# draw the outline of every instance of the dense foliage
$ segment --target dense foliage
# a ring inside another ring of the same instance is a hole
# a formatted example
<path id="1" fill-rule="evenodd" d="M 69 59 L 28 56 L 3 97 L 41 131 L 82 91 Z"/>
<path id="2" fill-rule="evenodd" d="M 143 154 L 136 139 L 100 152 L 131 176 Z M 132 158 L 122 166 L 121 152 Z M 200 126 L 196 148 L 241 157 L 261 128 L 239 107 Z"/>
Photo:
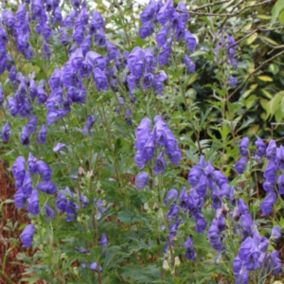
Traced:
<path id="1" fill-rule="evenodd" d="M 284 72 L 283 68 L 284 48 L 284 2 L 267 0 L 212 1 L 196 0 L 183 2 L 155 0 L 140 6 L 137 1 L 27 0 L 20 3 L 2 2 L 0 21 L 0 109 L 2 142 L 0 146 L 1 159 L 9 163 L 16 191 L 13 200 L 3 200 L 1 206 L 12 201 L 19 212 L 29 213 L 29 224 L 17 224 L 22 230 L 19 240 L 14 238 L 13 243 L 21 242 L 23 249 L 14 261 L 26 266 L 21 280 L 5 273 L 5 261 L 1 263 L 3 284 L 24 281 L 35 283 L 40 280 L 52 283 L 268 283 L 282 279 L 283 244 L 284 148 L 281 144 L 283 138 Z"/>

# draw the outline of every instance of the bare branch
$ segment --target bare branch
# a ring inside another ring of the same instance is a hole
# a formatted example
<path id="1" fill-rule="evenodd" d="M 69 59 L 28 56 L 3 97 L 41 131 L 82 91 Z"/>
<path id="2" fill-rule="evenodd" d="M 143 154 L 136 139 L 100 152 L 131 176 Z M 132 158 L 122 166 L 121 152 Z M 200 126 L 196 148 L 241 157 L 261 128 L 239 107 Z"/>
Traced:
<path id="1" fill-rule="evenodd" d="M 228 0 L 224 0 L 216 2 L 203 5 L 192 10 L 195 11 L 196 11 L 208 8 L 209 7 L 220 5 L 226 3 L 228 3 Z"/>
<path id="2" fill-rule="evenodd" d="M 233 17 L 241 14 L 246 10 L 251 8 L 255 8 L 255 7 L 264 5 L 270 3 L 274 2 L 274 0 L 264 0 L 266 1 L 262 1 L 262 2 L 247 6 L 241 9 L 237 12 L 225 13 L 213 13 L 199 12 L 196 10 L 189 10 L 188 12 L 193 15 L 202 16 L 208 16 L 225 17 Z M 183 12 L 185 11 L 176 10 L 179 12 Z M 239 7 L 239 4 L 238 5 Z"/>

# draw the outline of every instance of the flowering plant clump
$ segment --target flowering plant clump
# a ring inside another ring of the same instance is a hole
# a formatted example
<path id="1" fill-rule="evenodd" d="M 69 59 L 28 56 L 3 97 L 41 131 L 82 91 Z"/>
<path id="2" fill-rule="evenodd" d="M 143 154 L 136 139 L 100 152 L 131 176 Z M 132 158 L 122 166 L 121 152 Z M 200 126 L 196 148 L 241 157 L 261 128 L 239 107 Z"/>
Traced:
<path id="1" fill-rule="evenodd" d="M 277 107 L 283 102 L 283 85 L 280 56 L 283 52 L 283 25 L 283 5 L 270 0 L 257 3 L 251 0 L 234 3 L 230 1 L 194 1 L 151 0 L 141 6 L 140 1 L 36 0 L 4 1 L 0 6 L 0 95 L 1 157 L 8 165 L 14 185 L 15 193 L 12 200 L 1 200 L 1 209 L 12 203 L 17 213 L 28 215 L 25 225 L 13 219 L 3 230 L 20 231 L 19 237 L 6 240 L 7 248 L 1 262 L 0 283 L 265 283 L 275 283 L 283 278 L 283 215 L 284 180 L 283 111 Z M 5 262 L 8 255 L 11 260 L 9 245 L 19 243 L 22 247 L 10 265 Z M 10 274 L 12 265 L 21 265 L 22 276 Z"/>

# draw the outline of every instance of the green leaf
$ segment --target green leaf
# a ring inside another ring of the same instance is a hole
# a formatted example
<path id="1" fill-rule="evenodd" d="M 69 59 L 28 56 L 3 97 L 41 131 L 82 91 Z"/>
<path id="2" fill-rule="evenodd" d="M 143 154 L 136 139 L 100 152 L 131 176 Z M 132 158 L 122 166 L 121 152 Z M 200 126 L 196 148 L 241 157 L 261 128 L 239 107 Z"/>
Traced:
<path id="1" fill-rule="evenodd" d="M 248 38 L 246 41 L 246 42 L 249 46 L 251 44 L 257 39 L 258 35 L 257 33 L 254 33 L 249 37 Z"/>
<path id="2" fill-rule="evenodd" d="M 280 15 L 281 14 L 283 13 L 284 5 L 284 0 L 278 0 L 275 4 L 272 9 L 272 20 L 273 22 L 276 21 L 276 20 Z"/>
<path id="3" fill-rule="evenodd" d="M 280 13 L 278 18 L 279 18 L 280 23 L 284 24 L 284 9 L 282 9 L 282 11 Z"/>

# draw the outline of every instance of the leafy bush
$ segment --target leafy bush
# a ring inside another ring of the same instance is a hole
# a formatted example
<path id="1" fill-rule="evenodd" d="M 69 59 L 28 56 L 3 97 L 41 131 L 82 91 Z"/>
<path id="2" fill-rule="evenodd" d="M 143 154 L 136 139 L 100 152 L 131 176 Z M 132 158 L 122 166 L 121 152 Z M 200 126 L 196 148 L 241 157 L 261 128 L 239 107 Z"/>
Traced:
<path id="1" fill-rule="evenodd" d="M 188 3 L 152 0 L 141 8 L 137 1 L 83 1 L 31 0 L 20 4 L 6 3 L 2 5 L 0 33 L 0 64 L 2 136 L 1 158 L 9 162 L 15 186 L 14 206 L 29 213 L 30 224 L 23 226 L 20 240 L 25 250 L 17 254 L 17 259 L 27 268 L 21 278 L 14 281 L 61 283 L 234 283 L 264 283 L 282 279 L 283 237 L 284 149 L 281 145 L 282 134 L 283 104 L 283 10 L 282 1 L 207 1 L 195 0 Z M 13 282 L 12 276 L 2 273 L 4 280 Z"/>

